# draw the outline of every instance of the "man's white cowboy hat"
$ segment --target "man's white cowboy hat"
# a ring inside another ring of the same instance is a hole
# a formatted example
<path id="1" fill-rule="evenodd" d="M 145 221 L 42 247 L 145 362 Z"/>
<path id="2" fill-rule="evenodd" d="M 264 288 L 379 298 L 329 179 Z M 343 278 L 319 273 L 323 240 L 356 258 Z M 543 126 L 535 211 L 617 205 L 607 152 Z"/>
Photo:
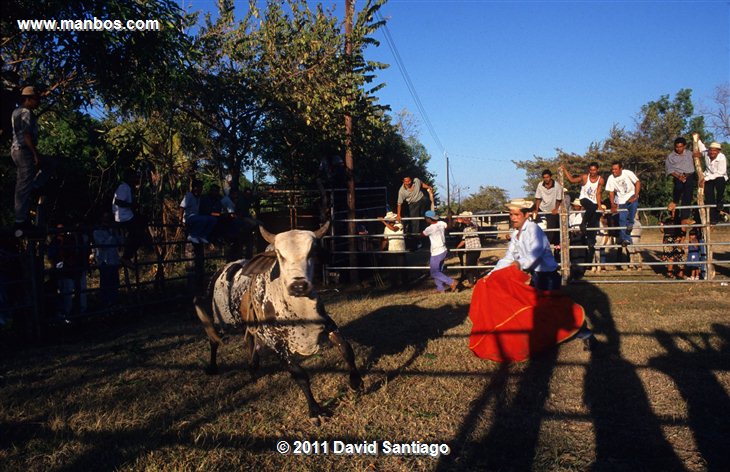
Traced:
<path id="1" fill-rule="evenodd" d="M 514 199 L 504 205 L 510 210 L 515 209 L 528 209 L 532 207 L 534 203 L 530 200 L 524 199 Z"/>

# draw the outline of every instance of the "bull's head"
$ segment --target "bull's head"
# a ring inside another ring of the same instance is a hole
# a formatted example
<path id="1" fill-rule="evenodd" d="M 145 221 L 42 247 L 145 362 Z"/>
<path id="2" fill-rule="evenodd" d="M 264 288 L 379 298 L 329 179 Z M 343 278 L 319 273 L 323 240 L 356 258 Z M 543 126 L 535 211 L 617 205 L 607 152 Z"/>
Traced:
<path id="1" fill-rule="evenodd" d="M 324 236 L 329 228 L 331 223 L 327 222 L 316 231 L 292 230 L 277 234 L 273 234 L 267 231 L 263 226 L 259 226 L 260 231 L 265 240 L 271 244 L 276 252 L 282 280 L 290 296 L 303 297 L 309 296 L 313 289 L 313 278 L 314 262 L 313 257 L 317 246 L 316 242 Z"/>

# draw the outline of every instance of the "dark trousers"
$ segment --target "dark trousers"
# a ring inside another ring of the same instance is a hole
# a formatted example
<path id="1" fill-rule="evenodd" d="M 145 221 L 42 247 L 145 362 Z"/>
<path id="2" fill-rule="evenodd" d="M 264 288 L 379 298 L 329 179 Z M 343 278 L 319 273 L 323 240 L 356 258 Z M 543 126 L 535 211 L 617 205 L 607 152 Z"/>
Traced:
<path id="1" fill-rule="evenodd" d="M 719 220 L 719 213 L 723 208 L 723 201 L 727 181 L 722 177 L 715 178 L 716 179 L 705 181 L 704 189 L 705 193 L 705 203 L 717 205 L 710 210 L 710 217 L 711 221 L 715 222 Z"/>
<path id="2" fill-rule="evenodd" d="M 480 250 L 473 250 L 465 253 L 465 266 L 477 266 L 480 254 Z M 472 284 L 476 282 L 478 275 L 478 269 L 465 269 L 464 272 L 468 281 Z"/>
<path id="3" fill-rule="evenodd" d="M 132 259 L 141 245 L 148 241 L 147 230 L 147 224 L 145 218 L 140 215 L 135 215 L 132 219 L 125 222 L 120 222 L 118 226 L 126 232 L 125 239 L 124 249 L 122 257 L 126 259 Z"/>
<path id="4" fill-rule="evenodd" d="M 116 303 L 119 289 L 119 265 L 115 265 L 101 264 L 99 267 L 99 274 L 100 296 L 104 305 L 111 305 Z"/>
<path id="5" fill-rule="evenodd" d="M 426 211 L 430 210 L 430 201 L 425 198 L 413 203 L 408 203 L 407 210 L 407 216 L 410 217 L 419 218 L 420 219 L 406 221 L 407 233 L 415 233 L 410 237 L 411 245 L 412 246 L 418 241 L 419 237 L 425 226 L 425 220 L 423 219 Z M 428 244 L 428 239 L 426 239 L 423 244 Z"/>
<path id="6" fill-rule="evenodd" d="M 559 229 L 560 216 L 557 214 L 547 214 L 542 216 L 546 222 L 548 230 L 553 229 Z M 552 245 L 556 245 L 560 243 L 560 231 L 546 231 L 545 233 L 549 241 Z"/>
<path id="7" fill-rule="evenodd" d="M 598 205 L 588 198 L 584 198 L 580 200 L 582 206 L 585 210 L 583 220 L 584 228 L 599 228 L 600 223 L 600 218 L 597 213 Z M 596 243 L 596 239 L 597 229 L 592 230 L 586 230 L 586 241 L 588 245 L 594 247 Z"/>
<path id="8" fill-rule="evenodd" d="M 686 206 L 691 205 L 694 190 L 697 185 L 696 173 L 686 174 L 686 181 L 682 182 L 674 176 L 673 178 L 674 184 L 672 201 L 682 206 Z M 691 213 L 691 209 L 680 209 L 680 218 L 685 219 L 689 217 Z"/>
<path id="9" fill-rule="evenodd" d="M 533 272 L 531 281 L 534 288 L 541 290 L 557 290 L 561 288 L 561 284 L 562 280 L 560 275 L 557 270 L 550 272 Z"/>

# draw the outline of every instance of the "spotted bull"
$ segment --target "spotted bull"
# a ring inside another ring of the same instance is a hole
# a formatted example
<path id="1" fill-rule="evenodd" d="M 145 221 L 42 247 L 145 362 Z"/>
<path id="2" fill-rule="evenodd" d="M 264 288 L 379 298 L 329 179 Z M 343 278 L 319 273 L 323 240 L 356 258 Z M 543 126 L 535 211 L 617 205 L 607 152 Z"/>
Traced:
<path id="1" fill-rule="evenodd" d="M 210 362 L 205 372 L 211 374 L 217 373 L 217 351 L 221 341 L 220 330 L 242 330 L 248 359 L 248 368 L 253 372 L 259 367 L 259 346 L 264 345 L 271 349 L 286 367 L 305 395 L 308 405 L 310 419 L 317 425 L 322 411 L 312 394 L 308 375 L 296 360 L 300 356 L 310 356 L 316 353 L 322 343 L 328 341 L 336 345 L 349 368 L 349 385 L 354 390 L 362 388 L 362 380 L 356 366 L 352 347 L 339 332 L 335 323 L 328 315 L 312 283 L 314 264 L 313 255 L 317 246 L 316 241 L 323 236 L 329 227 L 328 222 L 316 231 L 293 230 L 274 235 L 260 227 L 263 236 L 270 245 L 270 249 L 248 261 L 244 260 L 229 263 L 214 276 L 208 291 L 208 300 L 195 300 L 196 313 L 203 323 L 210 342 Z"/>

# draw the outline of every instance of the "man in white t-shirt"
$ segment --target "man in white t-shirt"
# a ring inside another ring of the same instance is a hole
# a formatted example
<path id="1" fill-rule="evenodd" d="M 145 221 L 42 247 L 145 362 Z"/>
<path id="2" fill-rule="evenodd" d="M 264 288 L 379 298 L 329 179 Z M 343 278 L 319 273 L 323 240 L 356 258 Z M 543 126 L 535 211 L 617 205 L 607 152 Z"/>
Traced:
<path id="1" fill-rule="evenodd" d="M 606 183 L 606 190 L 609 192 L 611 205 L 611 213 L 615 214 L 618 212 L 619 225 L 621 228 L 619 231 L 619 244 L 626 246 L 632 244 L 631 234 L 634 224 L 636 212 L 638 207 L 639 197 L 641 186 L 639 179 L 632 171 L 623 169 L 621 162 L 616 161 L 612 163 L 611 170 L 612 174 L 608 179 Z"/>
<path id="2" fill-rule="evenodd" d="M 538 212 L 544 213 L 541 217 L 545 219 L 547 229 L 554 230 L 559 228 L 559 210 L 563 197 L 563 189 L 561 185 L 557 185 L 549 169 L 545 169 L 542 173 L 543 180 L 537 187 L 535 193 L 535 207 L 533 213 L 533 220 L 538 221 Z M 560 235 L 559 231 L 548 231 L 546 234 L 550 243 L 554 245 L 559 244 L 560 240 Z"/>
<path id="3" fill-rule="evenodd" d="M 115 221 L 118 225 L 125 233 L 125 243 L 121 263 L 128 268 L 133 266 L 132 260 L 144 239 L 144 233 L 146 229 L 144 219 L 140 216 L 135 214 L 134 210 L 133 189 L 137 187 L 140 182 L 139 175 L 131 169 L 127 169 L 124 174 L 123 180 L 119 185 L 115 191 L 112 203 L 112 209 Z"/>
<path id="4" fill-rule="evenodd" d="M 445 222 L 440 220 L 439 216 L 432 210 L 425 211 L 425 217 L 428 227 L 421 233 L 425 237 L 429 237 L 431 254 L 430 261 L 430 274 L 435 283 L 437 291 L 443 292 L 448 289 L 453 292 L 457 290 L 458 280 L 452 279 L 443 273 L 443 264 L 448 254 L 446 243 L 446 237 L 445 233 L 448 226 Z"/>

